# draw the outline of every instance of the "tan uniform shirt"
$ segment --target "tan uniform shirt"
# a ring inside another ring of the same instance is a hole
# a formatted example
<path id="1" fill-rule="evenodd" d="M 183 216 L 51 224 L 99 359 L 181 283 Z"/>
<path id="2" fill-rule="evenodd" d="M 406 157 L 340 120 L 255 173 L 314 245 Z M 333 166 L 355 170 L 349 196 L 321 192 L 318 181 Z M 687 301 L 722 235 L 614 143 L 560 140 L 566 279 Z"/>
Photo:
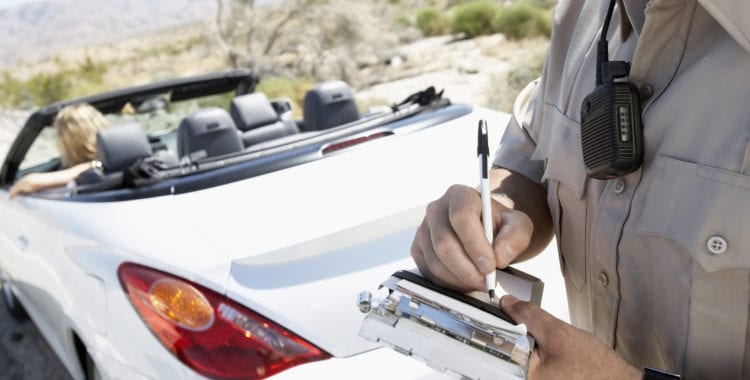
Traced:
<path id="1" fill-rule="evenodd" d="M 542 78 L 528 103 L 520 98 L 494 163 L 521 173 L 545 185 L 560 251 L 572 323 L 592 332 L 636 367 L 646 365 L 680 372 L 689 379 L 731 379 L 750 378 L 750 164 L 750 0 L 624 0 L 625 14 L 617 7 L 609 30 L 610 58 L 632 61 L 630 82 L 640 89 L 645 141 L 643 168 L 619 180 L 590 180 L 584 173 L 580 137 L 580 104 L 595 86 L 595 52 L 608 1 L 562 0 L 556 9 L 551 46 Z M 623 42 L 623 31 L 631 31 Z"/>

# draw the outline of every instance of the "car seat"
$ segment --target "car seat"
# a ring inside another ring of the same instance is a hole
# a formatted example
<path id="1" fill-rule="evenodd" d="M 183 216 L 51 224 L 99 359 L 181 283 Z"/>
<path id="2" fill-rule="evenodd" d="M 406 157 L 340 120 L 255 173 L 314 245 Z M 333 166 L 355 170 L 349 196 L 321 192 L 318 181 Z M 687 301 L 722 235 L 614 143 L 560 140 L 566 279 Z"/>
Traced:
<path id="1" fill-rule="evenodd" d="M 151 147 L 146 135 L 138 123 L 133 122 L 128 124 L 117 125 L 102 129 L 97 134 L 96 146 L 97 150 L 97 156 L 101 162 L 104 173 L 110 173 L 123 171 L 138 160 L 152 155 Z"/>
<path id="2" fill-rule="evenodd" d="M 336 126 L 345 124 L 359 119 L 360 115 L 355 100 L 349 87 L 345 82 L 339 81 L 329 81 L 317 85 L 312 89 L 306 93 L 304 100 L 304 125 L 306 131 L 319 131 L 328 129 Z"/>
<path id="3" fill-rule="evenodd" d="M 178 156 L 182 159 L 186 157 L 193 161 L 203 158 L 209 158 L 242 151 L 243 147 L 237 128 L 229 114 L 223 109 L 214 107 L 195 112 L 182 120 L 178 129 L 177 144 Z"/>
<path id="4" fill-rule="evenodd" d="M 96 146 L 97 158 L 101 163 L 101 168 L 94 167 L 81 173 L 75 180 L 75 185 L 73 189 L 75 193 L 86 193 L 106 190 L 116 188 L 122 185 L 125 170 L 138 161 L 152 155 L 152 150 L 147 137 L 138 122 L 112 126 L 99 130 L 96 137 Z"/>
<path id="5" fill-rule="evenodd" d="M 232 101 L 230 107 L 230 112 L 232 117 L 241 133 L 241 137 L 244 147 L 249 147 L 253 145 L 275 139 L 281 137 L 299 133 L 299 129 L 293 119 L 282 120 L 273 107 L 264 93 L 252 93 L 236 97 Z"/>

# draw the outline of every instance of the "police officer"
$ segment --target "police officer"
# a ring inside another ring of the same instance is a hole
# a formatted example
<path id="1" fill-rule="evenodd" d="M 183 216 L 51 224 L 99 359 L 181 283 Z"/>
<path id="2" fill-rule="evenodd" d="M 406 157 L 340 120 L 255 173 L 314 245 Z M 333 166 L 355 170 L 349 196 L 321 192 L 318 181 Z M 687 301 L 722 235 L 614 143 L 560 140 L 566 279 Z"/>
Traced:
<path id="1" fill-rule="evenodd" d="M 636 171 L 608 180 L 589 178 L 582 158 L 581 103 L 595 89 L 596 48 L 608 9 L 608 1 L 561 0 L 556 8 L 550 49 L 541 80 L 526 87 L 515 104 L 513 116 L 497 152 L 492 173 L 494 223 L 496 236 L 492 248 L 482 234 L 480 197 L 476 189 L 455 185 L 431 204 L 412 244 L 412 255 L 421 272 L 435 282 L 463 290 L 484 289 L 483 274 L 539 253 L 555 234 L 559 248 L 573 326 L 556 319 L 536 306 L 505 296 L 500 305 L 519 322 L 525 322 L 538 344 L 531 360 L 531 378 L 638 378 L 651 376 L 653 368 L 679 373 L 690 379 L 737 379 L 750 377 L 750 216 L 750 2 L 739 0 L 617 0 L 607 35 L 609 59 L 632 62 L 627 79 L 639 93 L 643 131 L 643 163 Z"/>

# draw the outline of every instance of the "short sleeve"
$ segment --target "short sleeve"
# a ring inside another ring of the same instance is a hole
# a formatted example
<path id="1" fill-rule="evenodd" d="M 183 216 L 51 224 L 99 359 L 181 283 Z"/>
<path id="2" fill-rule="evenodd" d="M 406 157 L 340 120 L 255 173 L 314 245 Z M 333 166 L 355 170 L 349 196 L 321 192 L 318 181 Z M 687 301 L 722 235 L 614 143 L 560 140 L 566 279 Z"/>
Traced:
<path id="1" fill-rule="evenodd" d="M 514 104 L 512 117 L 510 119 L 495 155 L 494 165 L 506 168 L 519 173 L 540 184 L 541 184 L 544 171 L 544 162 L 540 160 L 532 160 L 532 156 L 536 148 L 536 143 L 532 138 L 529 130 L 539 85 L 539 78 L 529 84 L 521 91 Z"/>

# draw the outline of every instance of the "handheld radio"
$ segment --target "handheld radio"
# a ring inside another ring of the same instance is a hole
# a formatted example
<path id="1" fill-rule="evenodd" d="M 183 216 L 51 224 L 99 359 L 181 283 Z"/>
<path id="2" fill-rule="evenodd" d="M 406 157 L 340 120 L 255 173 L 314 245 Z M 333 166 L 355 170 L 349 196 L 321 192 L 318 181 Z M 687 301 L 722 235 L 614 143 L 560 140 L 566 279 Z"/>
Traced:
<path id="1" fill-rule="evenodd" d="M 641 166 L 643 157 L 643 140 L 640 101 L 637 89 L 625 79 L 629 75 L 630 62 L 608 60 L 608 44 L 606 36 L 616 0 L 611 0 L 597 47 L 596 89 L 583 100 L 581 107 L 581 139 L 585 171 L 588 176 L 597 179 L 608 179 L 620 177 L 635 171 Z"/>

